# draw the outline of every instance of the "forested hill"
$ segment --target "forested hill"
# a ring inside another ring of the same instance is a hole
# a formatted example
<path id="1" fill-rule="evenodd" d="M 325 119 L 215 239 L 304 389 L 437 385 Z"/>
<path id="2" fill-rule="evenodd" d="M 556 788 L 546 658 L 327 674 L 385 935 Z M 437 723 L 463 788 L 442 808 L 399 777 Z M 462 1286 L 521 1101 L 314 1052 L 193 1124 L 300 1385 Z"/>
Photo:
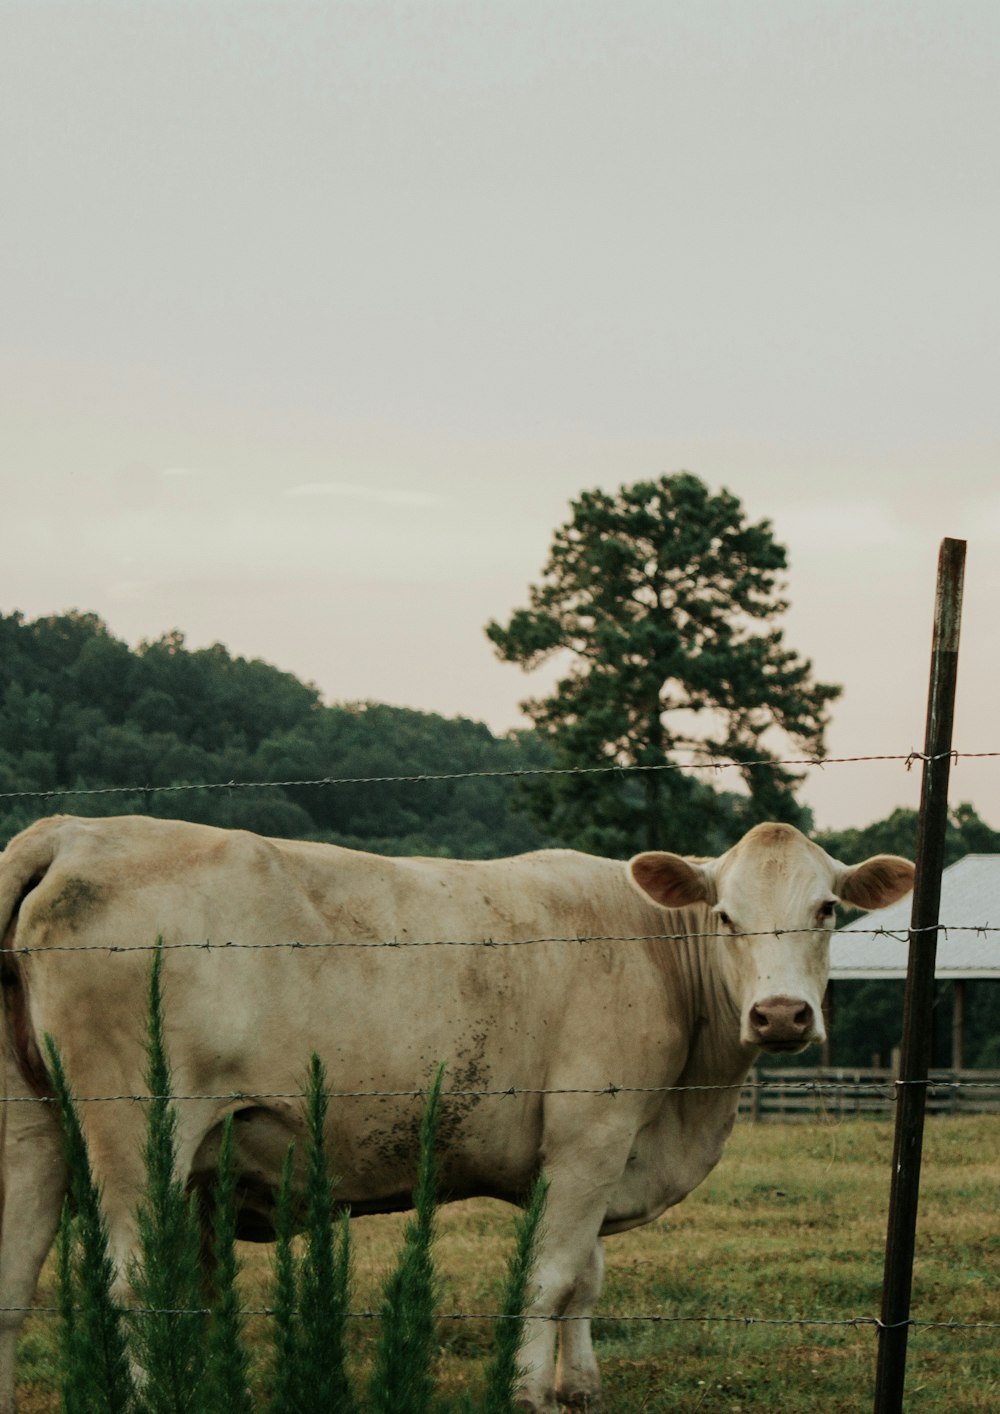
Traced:
<path id="1" fill-rule="evenodd" d="M 234 657 L 221 645 L 191 652 L 178 632 L 132 650 L 92 614 L 69 613 L 26 623 L 18 613 L 0 619 L 0 843 L 41 815 L 61 812 L 100 815 L 141 812 L 247 828 L 271 835 L 327 840 L 387 854 L 442 854 L 468 858 L 501 856 L 565 840 L 546 836 L 521 806 L 529 803 L 516 776 L 469 775 L 465 779 L 268 787 L 196 788 L 207 783 L 314 780 L 518 771 L 548 765 L 547 747 L 529 731 L 498 739 L 482 724 L 378 704 L 325 706 L 315 688 L 263 662 Z M 887 1055 L 899 1037 L 899 984 L 859 983 L 838 1000 L 836 1049 L 839 1064 L 868 1064 L 874 1049 Z M 849 863 L 884 850 L 912 856 L 916 833 L 916 812 L 901 809 L 871 826 L 818 836 L 831 853 Z M 967 1001 L 966 1050 L 973 1064 L 1000 1064 L 1000 1039 L 996 1035 L 994 983 L 973 983 Z M 965 804 L 952 811 L 946 853 L 949 861 L 971 851 L 1000 852 L 1000 837 Z M 743 829 L 731 798 L 719 793 L 716 806 L 720 847 L 733 842 Z M 948 1064 L 947 997 L 937 1010 L 935 1062 Z"/>
<path id="2" fill-rule="evenodd" d="M 191 651 L 177 632 L 131 650 L 94 615 L 74 612 L 28 622 L 18 613 L 0 618 L 0 844 L 40 815 L 60 812 L 99 815 L 141 812 L 241 827 L 272 835 L 322 839 L 387 853 L 488 857 L 509 854 L 548 843 L 525 815 L 512 808 L 519 789 L 516 779 L 477 777 L 453 781 L 161 791 L 156 787 L 216 783 L 513 771 L 545 765 L 545 748 L 528 732 L 497 739 L 483 724 L 376 704 L 325 706 L 317 689 L 259 660 L 232 657 L 222 645 Z M 33 796 L 22 792 L 101 791 L 108 787 L 127 787 L 122 793 Z"/>
<path id="3" fill-rule="evenodd" d="M 381 852 L 486 857 L 562 842 L 518 805 L 524 803 L 517 778 L 471 775 L 465 779 L 300 787 L 161 790 L 156 788 L 211 783 L 389 777 L 528 770 L 549 764 L 548 748 L 530 731 L 497 738 L 481 723 L 377 704 L 324 705 L 316 688 L 260 660 L 233 657 L 222 645 L 191 651 L 177 631 L 131 650 L 94 614 L 73 612 L 26 622 L 20 614 L 0 615 L 0 844 L 33 819 L 48 813 L 106 814 L 142 811 L 252 829 L 268 834 L 331 840 Z M 829 832 L 816 837 L 834 856 L 851 863 L 877 852 L 914 853 L 917 813 L 902 809 L 864 828 Z M 966 804 L 952 810 L 946 845 L 946 863 L 970 852 L 1000 852 L 1000 836 Z M 733 842 L 745 828 L 728 795 L 714 792 L 720 849 Z M 663 848 L 683 848 L 683 841 L 663 839 Z"/>

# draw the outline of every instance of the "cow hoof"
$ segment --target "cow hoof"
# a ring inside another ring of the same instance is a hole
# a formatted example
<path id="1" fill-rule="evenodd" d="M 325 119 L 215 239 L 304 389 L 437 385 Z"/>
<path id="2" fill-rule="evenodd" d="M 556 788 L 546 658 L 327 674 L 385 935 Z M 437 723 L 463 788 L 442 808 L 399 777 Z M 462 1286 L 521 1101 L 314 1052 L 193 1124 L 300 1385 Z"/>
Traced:
<path id="1" fill-rule="evenodd" d="M 514 1410 L 522 1411 L 526 1414 L 559 1414 L 559 1405 L 553 1393 L 536 1399 L 524 1393 L 514 1398 Z"/>
<path id="2" fill-rule="evenodd" d="M 559 1394 L 560 1407 L 567 1410 L 580 1411 L 584 1414 L 600 1414 L 603 1408 L 603 1400 L 600 1392 L 576 1392 L 576 1393 Z"/>

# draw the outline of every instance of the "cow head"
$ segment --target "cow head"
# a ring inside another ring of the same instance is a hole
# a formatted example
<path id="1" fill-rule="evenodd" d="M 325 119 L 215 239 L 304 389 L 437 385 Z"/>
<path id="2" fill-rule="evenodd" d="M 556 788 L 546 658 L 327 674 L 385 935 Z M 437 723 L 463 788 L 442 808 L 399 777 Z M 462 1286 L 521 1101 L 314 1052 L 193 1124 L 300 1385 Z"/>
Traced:
<path id="1" fill-rule="evenodd" d="M 791 826 L 772 823 L 755 826 L 738 844 L 717 859 L 697 860 L 657 851 L 640 854 L 628 863 L 632 882 L 657 904 L 674 909 L 701 902 L 709 908 L 707 931 L 718 931 L 718 956 L 727 991 L 740 1010 L 740 1042 L 774 1052 L 798 1051 L 825 1038 L 821 1007 L 829 970 L 829 941 L 837 900 L 866 909 L 884 907 L 900 898 L 913 887 L 914 868 L 908 860 L 881 854 L 851 868 L 840 864 Z"/>

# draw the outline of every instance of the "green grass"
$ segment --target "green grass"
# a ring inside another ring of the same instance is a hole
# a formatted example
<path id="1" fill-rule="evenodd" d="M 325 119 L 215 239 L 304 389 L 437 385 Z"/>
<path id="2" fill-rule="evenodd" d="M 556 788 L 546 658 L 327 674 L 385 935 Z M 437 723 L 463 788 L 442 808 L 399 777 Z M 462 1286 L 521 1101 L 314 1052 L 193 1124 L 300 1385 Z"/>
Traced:
<path id="1" fill-rule="evenodd" d="M 655 1325 L 621 1319 L 630 1314 L 840 1321 L 878 1314 L 892 1140 L 891 1123 L 846 1120 L 794 1125 L 738 1125 L 721 1164 L 703 1187 L 653 1225 L 607 1240 L 607 1278 L 596 1333 L 608 1407 L 615 1414 L 772 1414 L 776 1409 L 836 1414 L 869 1410 L 878 1337 L 871 1326 L 770 1325 L 700 1320 Z M 913 1317 L 931 1321 L 1000 1322 L 1000 1117 L 938 1118 L 928 1121 L 914 1289 Z M 1000 1331 L 916 1331 L 911 1334 L 906 1409 L 931 1414 L 986 1414 L 1000 1408 Z M 513 1229 L 513 1213 L 501 1204 L 481 1200 L 441 1209 L 436 1250 L 440 1312 L 497 1310 Z M 464 1390 L 478 1396 L 493 1343 L 488 1322 L 438 1320 L 438 1370 L 447 1408 L 457 1408 Z M 354 1225 L 355 1309 L 376 1309 L 381 1282 L 399 1253 L 406 1215 L 361 1219 Z M 56 1409 L 53 1318 L 31 1320 L 23 1342 L 21 1408 L 25 1414 Z M 242 1247 L 246 1304 L 253 1307 L 268 1300 L 269 1248 Z M 353 1369 L 363 1378 L 374 1356 L 374 1321 L 354 1321 L 349 1332 Z M 49 1263 L 38 1300 L 54 1303 L 54 1265 Z M 261 1321 L 250 1332 L 260 1351 L 266 1343 Z"/>

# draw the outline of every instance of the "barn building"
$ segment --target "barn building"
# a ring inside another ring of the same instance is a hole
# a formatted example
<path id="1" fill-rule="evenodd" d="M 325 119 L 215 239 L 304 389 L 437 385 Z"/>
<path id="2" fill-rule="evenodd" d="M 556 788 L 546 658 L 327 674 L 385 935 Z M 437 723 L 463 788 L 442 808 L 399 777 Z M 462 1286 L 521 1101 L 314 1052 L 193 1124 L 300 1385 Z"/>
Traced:
<path id="1" fill-rule="evenodd" d="M 951 1068 L 956 1071 L 964 1068 L 966 984 L 975 979 L 1000 980 L 1000 854 L 970 854 L 943 870 L 936 961 L 936 979 L 952 983 Z M 832 1031 L 835 1039 L 836 995 L 841 984 L 857 981 L 897 980 L 906 978 L 909 948 L 908 935 L 912 904 L 912 893 L 895 904 L 860 917 L 839 930 L 831 944 L 831 983 L 828 995 Z M 835 1054 L 825 1057 L 826 1063 L 836 1062 Z"/>

